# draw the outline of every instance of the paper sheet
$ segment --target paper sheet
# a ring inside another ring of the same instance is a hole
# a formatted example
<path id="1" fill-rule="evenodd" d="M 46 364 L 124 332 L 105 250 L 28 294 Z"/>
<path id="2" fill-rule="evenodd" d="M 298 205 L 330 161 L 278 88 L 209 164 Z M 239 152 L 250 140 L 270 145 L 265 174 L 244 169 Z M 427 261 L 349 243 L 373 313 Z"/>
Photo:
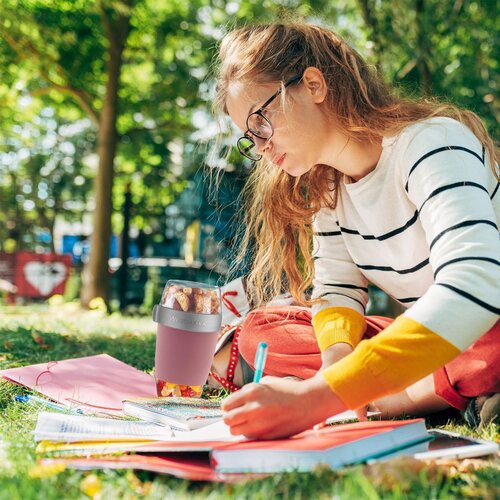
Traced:
<path id="1" fill-rule="evenodd" d="M 167 440 L 169 441 L 196 442 L 219 441 L 239 441 L 245 439 L 243 436 L 235 436 L 230 433 L 229 427 L 222 420 L 217 422 L 195 430 L 189 431 L 173 431 L 174 437 Z"/>
<path id="2" fill-rule="evenodd" d="M 326 423 L 329 424 L 347 421 L 353 420 L 357 420 L 357 416 L 354 410 L 347 410 L 347 411 L 340 413 L 330 417 L 326 420 Z M 373 412 L 369 411 L 366 416 L 370 417 L 380 415 L 380 412 Z"/>
<path id="3" fill-rule="evenodd" d="M 36 441 L 46 440 L 67 442 L 74 441 L 117 440 L 122 441 L 131 441 L 148 439 L 155 440 L 168 440 L 174 435 L 169 426 L 161 426 L 143 421 L 132 421 L 102 418 L 47 412 L 40 412 L 34 434 Z"/>

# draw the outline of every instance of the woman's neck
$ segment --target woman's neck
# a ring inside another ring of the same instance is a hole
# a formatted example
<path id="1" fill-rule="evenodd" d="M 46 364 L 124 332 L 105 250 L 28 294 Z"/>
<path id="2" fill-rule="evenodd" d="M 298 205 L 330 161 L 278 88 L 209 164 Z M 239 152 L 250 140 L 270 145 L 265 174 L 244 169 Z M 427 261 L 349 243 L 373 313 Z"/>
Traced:
<path id="1" fill-rule="evenodd" d="M 337 145 L 337 151 L 328 156 L 335 158 L 335 160 L 326 163 L 353 180 L 354 182 L 358 181 L 367 175 L 375 169 L 379 161 L 382 151 L 382 139 L 375 142 L 366 141 L 360 142 L 343 135 L 340 142 L 337 136 L 335 143 L 332 140 L 331 144 L 341 144 L 340 149 Z"/>

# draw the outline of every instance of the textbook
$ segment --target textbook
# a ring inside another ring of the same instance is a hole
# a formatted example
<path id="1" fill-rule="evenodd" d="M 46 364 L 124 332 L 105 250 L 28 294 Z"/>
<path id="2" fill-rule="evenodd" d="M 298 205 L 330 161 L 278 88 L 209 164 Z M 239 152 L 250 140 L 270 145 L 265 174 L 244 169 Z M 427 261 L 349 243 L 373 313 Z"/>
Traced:
<path id="1" fill-rule="evenodd" d="M 168 425 L 185 431 L 197 429 L 204 426 L 209 425 L 222 419 L 222 411 L 220 405 L 220 401 L 212 401 L 198 398 L 180 397 L 166 397 L 162 398 L 132 398 L 123 401 L 124 413 L 156 424 L 164 425 Z"/>

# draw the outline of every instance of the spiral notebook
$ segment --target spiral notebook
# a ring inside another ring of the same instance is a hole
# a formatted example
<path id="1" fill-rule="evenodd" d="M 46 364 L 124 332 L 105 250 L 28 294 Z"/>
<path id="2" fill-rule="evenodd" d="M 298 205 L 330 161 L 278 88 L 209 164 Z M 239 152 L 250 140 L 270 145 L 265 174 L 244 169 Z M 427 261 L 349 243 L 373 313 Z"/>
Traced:
<path id="1" fill-rule="evenodd" d="M 168 425 L 181 430 L 194 430 L 209 425 L 222 419 L 222 413 L 220 401 L 212 401 L 205 399 L 182 397 L 169 397 L 165 398 L 138 398 L 128 399 L 124 401 L 124 413 L 156 424 L 164 425 Z"/>

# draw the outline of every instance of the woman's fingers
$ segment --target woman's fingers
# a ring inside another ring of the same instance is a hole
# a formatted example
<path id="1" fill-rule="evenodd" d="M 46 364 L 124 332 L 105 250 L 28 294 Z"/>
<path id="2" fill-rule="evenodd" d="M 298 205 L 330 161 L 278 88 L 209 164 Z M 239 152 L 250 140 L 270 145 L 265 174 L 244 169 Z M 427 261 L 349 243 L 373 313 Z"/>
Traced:
<path id="1" fill-rule="evenodd" d="M 240 391 L 235 392 L 228 397 L 221 403 L 221 407 L 224 412 L 227 412 L 233 409 L 241 406 L 250 401 L 254 400 L 259 390 L 255 388 L 259 386 L 257 384 L 248 384 L 239 390 Z"/>
<path id="2" fill-rule="evenodd" d="M 283 378 L 272 376 L 266 375 L 268 376 L 264 376 L 260 381 L 260 383 L 265 384 L 269 384 L 283 380 Z"/>
<path id="3" fill-rule="evenodd" d="M 345 406 L 336 403 L 335 398 L 328 408 L 322 408 L 316 404 L 318 400 L 326 402 L 329 397 L 334 398 L 333 393 L 322 377 L 305 381 L 278 380 L 274 382 L 274 377 L 268 377 L 265 383 L 249 384 L 239 391 L 228 397 L 222 404 L 224 422 L 230 427 L 231 435 L 243 435 L 249 438 L 270 439 L 293 435 L 311 426 L 331 414 L 345 410 Z"/>
<path id="4" fill-rule="evenodd" d="M 259 403 L 255 402 L 250 402 L 229 411 L 224 412 L 223 419 L 226 424 L 230 426 L 239 425 L 244 422 L 251 420 L 258 417 L 260 407 Z"/>
<path id="5" fill-rule="evenodd" d="M 237 423 L 232 423 L 230 426 L 230 432 L 234 435 L 243 435 L 248 438 L 253 439 L 271 439 L 285 435 L 294 434 L 289 432 L 285 429 L 286 423 L 280 421 L 279 415 L 275 415 L 275 418 L 266 418 L 257 415 L 254 417 L 245 418 Z"/>
<path id="6" fill-rule="evenodd" d="M 368 408 L 369 407 L 365 406 L 354 411 L 356 412 L 357 417 L 360 422 L 369 420 L 368 419 L 367 416 L 367 412 Z"/>
<path id="7" fill-rule="evenodd" d="M 232 428 L 245 422 L 248 420 L 248 415 L 246 411 L 244 405 L 241 409 L 233 410 L 229 412 L 224 414 L 223 419 L 224 423 L 228 425 Z"/>

